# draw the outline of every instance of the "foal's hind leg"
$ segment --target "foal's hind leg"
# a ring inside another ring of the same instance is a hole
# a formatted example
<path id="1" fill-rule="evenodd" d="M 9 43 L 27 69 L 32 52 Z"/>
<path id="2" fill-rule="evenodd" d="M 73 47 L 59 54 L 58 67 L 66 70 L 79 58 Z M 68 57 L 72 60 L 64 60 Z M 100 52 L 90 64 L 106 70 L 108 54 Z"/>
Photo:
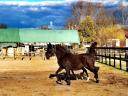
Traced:
<path id="1" fill-rule="evenodd" d="M 96 79 L 96 83 L 99 83 L 98 74 L 99 67 L 95 67 L 91 70 L 94 74 L 94 78 Z"/>
<path id="2" fill-rule="evenodd" d="M 67 85 L 70 85 L 70 69 L 69 68 L 65 68 L 66 72 L 66 79 Z"/>
<path id="3" fill-rule="evenodd" d="M 94 74 L 95 74 L 94 78 L 96 79 L 96 83 L 99 83 L 98 74 L 99 67 L 95 67 L 94 70 Z"/>
<path id="4" fill-rule="evenodd" d="M 84 73 L 85 72 L 87 76 L 87 81 L 89 81 L 89 76 L 87 70 L 84 68 L 82 68 L 83 72 L 81 73 L 83 76 Z M 84 78 L 85 77 L 83 77 L 83 78 Z"/>
<path id="5" fill-rule="evenodd" d="M 73 80 L 74 78 L 76 81 L 77 77 L 74 72 L 75 71 L 71 70 L 73 76 Z"/>

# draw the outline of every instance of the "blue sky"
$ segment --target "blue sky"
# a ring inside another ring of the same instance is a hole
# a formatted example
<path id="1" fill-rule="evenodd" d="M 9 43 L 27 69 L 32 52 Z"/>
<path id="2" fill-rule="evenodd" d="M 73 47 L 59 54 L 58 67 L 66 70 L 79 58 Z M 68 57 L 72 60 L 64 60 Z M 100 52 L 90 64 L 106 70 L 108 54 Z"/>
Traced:
<path id="1" fill-rule="evenodd" d="M 66 1 L 64 0 L 0 0 L 1 1 L 28 1 L 33 2 L 33 1 L 35 2 L 38 1 L 36 2 L 41 1 Z"/>
<path id="2" fill-rule="evenodd" d="M 67 3 L 66 4 L 67 0 L 63 0 L 63 1 L 58 0 L 58 2 L 55 0 L 3 0 L 5 1 L 1 0 L 0 5 L 0 23 L 2 23 L 6 24 L 10 27 L 17 28 L 35 28 L 43 25 L 45 26 L 50 25 L 50 22 L 53 22 L 53 26 L 56 28 L 63 28 L 65 26 L 66 22 L 71 15 L 71 10 L 69 2 Z"/>
<path id="3" fill-rule="evenodd" d="M 55 28 L 63 28 L 66 23 L 66 21 L 70 18 L 71 14 L 71 8 L 70 4 L 73 2 L 78 1 L 76 0 L 0 0 L 0 23 L 2 23 L 6 24 L 10 27 L 17 28 L 35 28 L 44 25 L 49 25 L 51 21 L 52 21 Z M 107 5 L 117 4 L 121 2 L 122 0 L 92 0 L 92 2 L 100 2 Z M 123 2 L 124 5 L 126 5 L 128 4 L 128 0 L 123 0 Z M 86 1 L 91 1 L 89 0 L 83 0 Z"/>

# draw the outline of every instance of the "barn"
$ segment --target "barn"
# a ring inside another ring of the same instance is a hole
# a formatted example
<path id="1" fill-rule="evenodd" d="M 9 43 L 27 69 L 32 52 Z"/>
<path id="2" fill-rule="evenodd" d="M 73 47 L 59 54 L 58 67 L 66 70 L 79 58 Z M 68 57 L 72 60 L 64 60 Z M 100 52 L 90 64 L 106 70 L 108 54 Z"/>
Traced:
<path id="1" fill-rule="evenodd" d="M 79 36 L 77 31 L 75 30 L 48 30 L 32 29 L 0 29 L 0 42 L 15 42 L 15 43 L 17 42 L 28 43 L 41 42 L 46 43 L 50 42 L 57 43 L 77 43 L 81 42 L 79 40 Z"/>
<path id="2" fill-rule="evenodd" d="M 40 45 L 43 44 L 41 43 L 46 44 L 50 42 L 51 43 L 78 43 L 80 42 L 79 35 L 77 30 L 49 30 L 33 29 L 0 29 L 0 45 L 2 48 L 5 47 L 9 46 L 16 47 L 17 47 L 18 42 L 19 43 L 21 43 L 25 45 L 24 48 L 25 46 L 25 52 L 29 52 L 29 49 L 32 48 L 28 46 L 32 45 L 30 46 L 34 45 L 38 45 L 36 44 Z M 11 48 L 10 50 L 12 50 Z M 13 53 L 12 51 L 11 53 Z"/>

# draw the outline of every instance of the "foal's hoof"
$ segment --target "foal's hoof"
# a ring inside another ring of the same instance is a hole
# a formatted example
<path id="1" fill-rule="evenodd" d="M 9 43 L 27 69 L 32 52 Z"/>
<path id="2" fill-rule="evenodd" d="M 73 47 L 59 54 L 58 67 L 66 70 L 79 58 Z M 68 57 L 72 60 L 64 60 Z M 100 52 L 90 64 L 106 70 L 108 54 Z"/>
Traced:
<path id="1" fill-rule="evenodd" d="M 62 85 L 62 82 L 60 81 L 56 81 L 56 83 Z"/>
<path id="2" fill-rule="evenodd" d="M 56 76 L 53 74 L 51 74 L 50 73 L 49 78 L 52 78 Z"/>
<path id="3" fill-rule="evenodd" d="M 71 83 L 67 81 L 67 85 L 71 85 Z"/>
<path id="4" fill-rule="evenodd" d="M 99 80 L 97 80 L 96 83 L 99 83 Z"/>
<path id="5" fill-rule="evenodd" d="M 49 78 L 52 78 L 52 74 L 51 75 L 50 73 Z"/>
<path id="6" fill-rule="evenodd" d="M 85 78 L 87 79 L 88 82 L 90 79 L 90 77 Z"/>
<path id="7" fill-rule="evenodd" d="M 95 67 L 96 72 L 98 72 L 100 68 L 101 67 Z"/>

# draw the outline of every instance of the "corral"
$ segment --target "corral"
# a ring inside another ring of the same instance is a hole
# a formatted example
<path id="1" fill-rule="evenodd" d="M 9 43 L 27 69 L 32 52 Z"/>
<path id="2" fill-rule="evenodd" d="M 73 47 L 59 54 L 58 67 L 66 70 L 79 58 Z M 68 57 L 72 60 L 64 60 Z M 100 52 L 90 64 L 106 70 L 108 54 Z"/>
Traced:
<path id="1" fill-rule="evenodd" d="M 49 74 L 53 73 L 57 70 L 58 66 L 56 60 L 56 58 L 54 57 L 49 60 L 45 60 L 45 61 L 40 57 L 33 57 L 33 59 L 32 60 L 28 60 L 26 57 L 24 60 L 16 59 L 18 60 L 13 60 L 12 58 L 8 58 L 4 60 L 2 59 L 0 59 L 0 96 L 61 96 L 59 95 L 64 96 L 128 96 L 128 91 L 127 93 L 128 87 L 128 75 L 126 72 L 118 70 L 108 66 L 98 63 L 96 63 L 98 67 L 99 65 L 100 67 L 99 75 L 100 83 L 98 83 L 98 84 L 93 81 L 93 74 L 88 71 L 90 76 L 90 81 L 87 82 L 86 80 L 73 80 L 71 85 L 69 86 L 66 85 L 64 81 L 63 84 L 63 85 L 56 84 L 56 78 L 51 79 L 47 78 L 49 77 Z"/>
<path id="2" fill-rule="evenodd" d="M 121 71 L 108 66 L 104 65 L 100 63 L 96 63 L 96 65 L 100 67 L 99 76 L 100 83 L 95 83 L 94 79 L 93 78 L 93 74 L 89 71 L 90 81 L 82 80 L 73 80 L 71 85 L 69 86 L 68 87 L 64 81 L 63 84 L 64 85 L 60 85 L 55 82 L 57 78 L 50 79 L 49 76 L 50 74 L 55 72 L 57 70 L 58 66 L 57 62 L 55 57 L 53 57 L 49 60 L 43 60 L 42 56 L 37 55 L 33 56 L 32 60 L 29 60 L 30 57 L 23 54 L 22 53 L 20 49 L 16 49 L 15 51 L 12 48 L 8 50 L 13 50 L 14 54 L 15 52 L 21 57 L 21 53 L 25 58 L 22 61 L 21 58 L 14 58 L 10 57 L 2 59 L 0 59 L 0 96 L 61 96 L 112 96 L 127 96 L 128 94 L 127 89 L 128 91 L 128 76 L 127 72 Z M 58 38 L 55 39 L 56 35 L 54 34 L 50 40 L 47 36 L 50 36 L 46 32 L 42 33 L 42 30 L 21 30 L 11 29 L 11 32 L 14 32 L 15 34 L 14 38 L 11 37 L 9 31 L 10 33 L 10 29 L 6 29 L 8 30 L 1 30 L 1 34 L 0 39 L 1 43 L 6 42 L 14 42 L 19 43 L 19 42 L 23 43 L 24 42 L 30 43 L 41 42 L 57 42 L 61 43 L 66 42 L 75 43 L 79 43 L 79 39 L 77 31 L 76 30 L 74 34 L 74 31 L 70 31 L 65 34 L 65 36 L 69 36 L 69 38 L 68 39 L 64 37 L 62 33 L 66 33 L 63 31 L 55 31 L 60 37 L 62 36 L 65 38 Z M 35 35 L 31 36 L 31 33 L 36 34 L 37 31 L 41 33 L 36 36 Z M 2 55 L 6 56 L 6 50 L 2 50 L 5 54 Z M 22 32 L 27 32 L 28 35 L 27 35 Z M 73 36 L 75 35 L 76 38 L 72 38 L 70 37 L 75 37 Z M 36 39 L 39 37 L 41 38 Z M 47 41 L 44 40 L 49 40 Z"/>

